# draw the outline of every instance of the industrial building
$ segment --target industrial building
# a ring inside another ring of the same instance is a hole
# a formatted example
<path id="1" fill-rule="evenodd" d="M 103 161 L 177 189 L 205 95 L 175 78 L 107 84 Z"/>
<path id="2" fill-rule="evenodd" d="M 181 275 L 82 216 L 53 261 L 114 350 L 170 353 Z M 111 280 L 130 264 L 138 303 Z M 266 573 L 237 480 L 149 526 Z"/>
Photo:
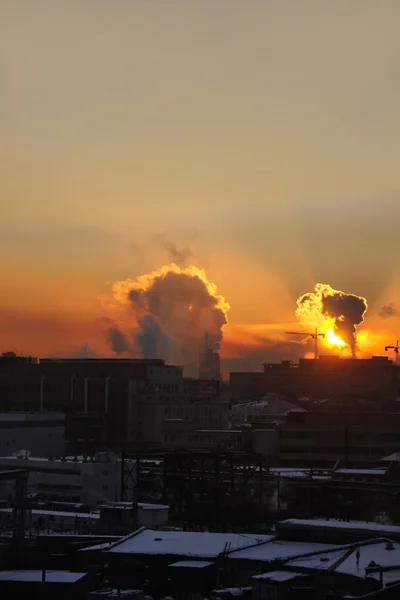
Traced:
<path id="1" fill-rule="evenodd" d="M 0 456 L 10 455 L 25 448 L 33 456 L 41 456 L 45 457 L 57 455 L 65 455 L 66 451 L 66 433 L 65 414 L 53 412 L 12 412 L 0 412 Z"/>
<path id="2" fill-rule="evenodd" d="M 281 465 L 294 466 L 325 467 L 333 467 L 338 460 L 344 466 L 363 466 L 376 465 L 380 459 L 397 451 L 399 447 L 400 414 L 343 412 L 335 413 L 321 413 L 302 411 L 288 413 L 287 422 L 278 426 L 279 448 L 279 460 Z"/>
<path id="3" fill-rule="evenodd" d="M 369 359 L 342 358 L 332 355 L 322 355 L 315 359 L 300 359 L 298 363 L 283 361 L 279 363 L 265 363 L 263 372 L 235 373 L 230 373 L 230 387 L 231 397 L 236 399 L 263 396 L 271 391 L 283 395 L 288 399 L 294 399 L 304 396 L 312 399 L 331 398 L 338 398 L 345 400 L 365 399 L 380 403 L 396 398 L 399 394 L 400 370 L 397 365 L 386 356 L 375 356 Z"/>
<path id="4" fill-rule="evenodd" d="M 0 469 L 25 469 L 29 473 L 27 489 L 28 496 L 37 500 L 62 500 L 68 502 L 88 504 L 93 509 L 101 502 L 114 501 L 120 499 L 121 475 L 121 465 L 117 455 L 98 453 L 94 456 L 54 456 L 47 458 L 31 457 L 28 452 L 12 456 L 0 457 Z M 13 494 L 13 487 L 4 482 L 0 488 L 0 498 L 12 502 Z"/>

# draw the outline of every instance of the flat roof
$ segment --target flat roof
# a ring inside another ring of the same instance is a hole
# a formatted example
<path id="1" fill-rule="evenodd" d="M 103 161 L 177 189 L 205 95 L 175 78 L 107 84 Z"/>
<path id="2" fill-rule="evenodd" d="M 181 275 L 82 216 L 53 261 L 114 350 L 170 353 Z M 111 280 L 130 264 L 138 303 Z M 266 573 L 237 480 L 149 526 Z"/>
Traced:
<path id="1" fill-rule="evenodd" d="M 8 571 L 0 571 L 0 581 L 7 582 L 25 582 L 34 583 L 42 581 L 42 570 L 10 570 Z M 75 583 L 87 575 L 87 573 L 81 572 L 58 571 L 52 570 L 47 570 L 45 573 L 46 582 L 53 583 Z"/>
<path id="2" fill-rule="evenodd" d="M 53 516 L 61 518 L 65 518 L 72 517 L 82 519 L 91 519 L 95 520 L 100 518 L 100 515 L 97 513 L 83 513 L 71 511 L 72 512 L 64 511 L 55 511 L 35 509 L 29 510 L 28 508 L 27 512 L 37 516 Z M 7 513 L 11 514 L 14 510 L 11 508 L 0 508 L 0 513 Z"/>
<path id="3" fill-rule="evenodd" d="M 383 534 L 393 534 L 400 535 L 400 526 L 396 525 L 388 525 L 371 522 L 355 521 L 341 521 L 333 519 L 329 520 L 319 519 L 287 519 L 289 520 L 282 521 L 277 525 L 285 527 L 303 527 L 333 529 L 338 530 L 338 529 L 358 531 L 364 531 L 379 532 Z"/>
<path id="4" fill-rule="evenodd" d="M 228 558 L 236 560 L 248 560 L 268 562 L 278 559 L 283 559 L 311 554 L 326 550 L 332 550 L 338 548 L 339 545 L 308 542 L 293 541 L 279 540 L 273 537 L 271 540 L 253 547 L 234 551 L 229 554 Z"/>
<path id="5" fill-rule="evenodd" d="M 313 570 L 331 570 L 335 563 L 339 562 L 334 571 L 344 574 L 358 577 L 365 578 L 366 574 L 365 570 L 369 567 L 371 562 L 384 569 L 391 569 L 387 572 L 383 571 L 383 577 L 384 583 L 393 583 L 400 580 L 400 544 L 383 539 L 377 539 L 346 546 L 336 551 L 324 553 L 319 553 L 310 557 L 299 557 L 286 565 L 291 568 L 297 568 Z M 379 580 L 379 570 L 368 575 Z M 357 549 L 359 549 L 359 561 L 357 558 Z M 349 555 L 349 550 L 353 547 L 353 551 Z"/>
<path id="6" fill-rule="evenodd" d="M 301 577 L 305 577 L 306 574 L 289 571 L 273 571 L 262 574 L 258 575 L 252 577 L 253 580 L 262 580 L 278 582 L 282 582 L 289 581 L 296 578 Z"/>
<path id="7" fill-rule="evenodd" d="M 195 532 L 167 531 L 158 531 L 143 528 L 117 542 L 110 547 L 109 552 L 119 554 L 165 555 L 188 556 L 203 558 L 214 558 L 224 552 L 248 547 L 270 540 L 271 536 L 262 535 L 223 533 Z"/>
<path id="8" fill-rule="evenodd" d="M 214 563 L 213 562 L 201 561 L 179 561 L 168 566 L 170 567 L 183 568 L 192 568 L 201 569 L 214 565 Z"/>

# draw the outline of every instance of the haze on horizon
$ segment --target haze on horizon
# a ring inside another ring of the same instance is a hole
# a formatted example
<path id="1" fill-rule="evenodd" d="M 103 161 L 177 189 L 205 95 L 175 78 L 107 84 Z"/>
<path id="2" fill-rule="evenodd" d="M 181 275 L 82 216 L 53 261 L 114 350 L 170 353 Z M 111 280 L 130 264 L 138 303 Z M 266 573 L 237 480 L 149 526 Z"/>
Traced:
<path id="1" fill-rule="evenodd" d="M 320 282 L 369 299 L 365 326 L 375 334 L 366 351 L 383 354 L 383 345 L 399 338 L 400 283 L 397 272 L 400 177 L 397 163 L 400 149 L 400 42 L 398 31 L 400 4 L 395 0 L 324 3 L 313 0 L 268 3 L 261 0 L 138 2 L 95 0 L 15 0 L 0 6 L 0 49 L 2 76 L 0 103 L 0 250 L 2 261 L 0 284 L 0 349 L 43 355 L 73 354 L 85 343 L 100 354 L 108 351 L 99 320 L 105 317 L 111 282 L 139 276 L 170 262 L 164 239 L 191 251 L 190 262 L 204 270 L 231 306 L 222 349 L 228 367 L 257 368 L 262 359 L 285 358 L 279 336 L 288 324 L 295 324 L 296 299 Z"/>

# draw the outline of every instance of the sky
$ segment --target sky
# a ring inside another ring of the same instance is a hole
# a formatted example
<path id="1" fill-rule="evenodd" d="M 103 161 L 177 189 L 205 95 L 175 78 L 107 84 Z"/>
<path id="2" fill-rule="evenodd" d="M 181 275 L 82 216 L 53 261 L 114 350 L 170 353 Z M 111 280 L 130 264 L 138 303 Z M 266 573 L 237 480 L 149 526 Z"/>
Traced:
<path id="1" fill-rule="evenodd" d="M 109 352 L 101 322 L 107 314 L 111 283 L 155 270 L 170 260 L 160 238 L 191 250 L 191 263 L 204 270 L 231 306 L 221 349 L 227 368 L 258 368 L 263 357 L 285 359 L 283 329 L 295 325 L 296 298 L 320 282 L 367 298 L 369 307 L 364 326 L 376 336 L 364 352 L 383 353 L 383 343 L 395 343 L 400 324 L 396 311 L 390 318 L 378 317 L 382 305 L 400 306 L 400 284 L 397 266 L 400 181 L 398 158 L 400 151 L 400 39 L 398 35 L 399 0 L 359 0 L 330 2 L 287 0 L 201 0 L 16 0 L 0 3 L 0 350 L 39 355 L 71 355 L 86 343 L 99 355 Z"/>

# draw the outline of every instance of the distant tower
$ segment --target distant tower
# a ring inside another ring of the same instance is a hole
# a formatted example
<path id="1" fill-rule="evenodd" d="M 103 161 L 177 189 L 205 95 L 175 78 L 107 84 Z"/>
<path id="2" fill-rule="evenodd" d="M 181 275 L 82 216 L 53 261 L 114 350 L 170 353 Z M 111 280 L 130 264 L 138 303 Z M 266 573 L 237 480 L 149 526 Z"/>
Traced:
<path id="1" fill-rule="evenodd" d="M 212 380 L 221 380 L 220 367 L 220 357 L 218 351 L 211 349 L 209 345 L 208 333 L 206 331 L 205 336 L 205 343 L 204 352 L 200 354 L 199 375 L 199 379 Z"/>

